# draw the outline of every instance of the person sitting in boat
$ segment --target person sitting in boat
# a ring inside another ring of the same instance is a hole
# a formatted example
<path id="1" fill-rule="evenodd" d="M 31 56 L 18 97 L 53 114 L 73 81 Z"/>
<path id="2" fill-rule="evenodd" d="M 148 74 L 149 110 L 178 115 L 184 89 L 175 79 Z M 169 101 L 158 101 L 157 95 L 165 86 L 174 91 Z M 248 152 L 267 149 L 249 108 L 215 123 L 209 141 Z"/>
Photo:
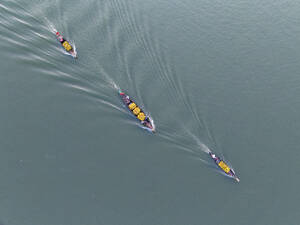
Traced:
<path id="1" fill-rule="evenodd" d="M 59 40 L 62 45 L 63 43 L 63 42 L 67 41 L 63 38 L 64 37 L 60 35 L 58 31 L 56 34 L 57 35 L 59 39 L 57 40 Z"/>
<path id="2" fill-rule="evenodd" d="M 147 126 L 147 124 L 151 124 L 151 123 L 148 117 L 144 117 L 146 118 L 143 120 L 141 120 L 141 123 L 145 126 Z M 143 119 L 143 116 L 142 117 Z"/>
<path id="3" fill-rule="evenodd" d="M 124 99 L 125 104 L 129 105 L 131 103 L 131 99 L 130 101 L 129 96 L 125 96 L 127 97 L 125 98 Z"/>

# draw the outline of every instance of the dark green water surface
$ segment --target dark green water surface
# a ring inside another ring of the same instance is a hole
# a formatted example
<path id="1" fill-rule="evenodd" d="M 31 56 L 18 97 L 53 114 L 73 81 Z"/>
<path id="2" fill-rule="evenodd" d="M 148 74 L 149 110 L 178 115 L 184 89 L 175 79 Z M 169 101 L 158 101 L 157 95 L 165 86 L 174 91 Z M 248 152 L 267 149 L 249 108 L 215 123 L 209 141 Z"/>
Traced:
<path id="1" fill-rule="evenodd" d="M 214 0 L 154 0 L 150 1 L 126 0 L 76 1 L 0 0 L 0 225 L 270 225 L 300 225 L 299 193 L 300 155 L 299 117 L 300 105 L 300 2 L 295 0 L 274 1 Z M 123 105 L 118 95 L 119 90 L 126 91 L 154 120 L 157 132 L 153 134 L 141 128 Z M 240 179 L 240 184 L 221 174 L 207 154 L 208 149 L 223 157 L 232 165 Z M 78 60 L 66 55 L 55 38 L 54 29 L 59 31 L 76 46 Z"/>

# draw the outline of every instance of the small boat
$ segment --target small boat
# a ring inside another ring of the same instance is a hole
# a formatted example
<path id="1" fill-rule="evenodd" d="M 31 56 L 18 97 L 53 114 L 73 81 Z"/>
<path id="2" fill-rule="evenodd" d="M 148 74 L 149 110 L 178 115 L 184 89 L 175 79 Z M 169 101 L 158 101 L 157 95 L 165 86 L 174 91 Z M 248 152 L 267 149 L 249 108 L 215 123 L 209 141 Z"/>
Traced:
<path id="1" fill-rule="evenodd" d="M 132 113 L 141 123 L 143 126 L 152 132 L 155 132 L 155 127 L 152 119 L 141 110 L 137 105 L 129 96 L 122 92 L 120 92 L 120 95 L 124 103 L 127 107 Z"/>
<path id="2" fill-rule="evenodd" d="M 234 179 L 238 182 L 240 181 L 238 177 L 236 176 L 235 171 L 226 164 L 222 159 L 218 157 L 214 154 L 211 152 L 209 152 L 210 157 L 213 159 L 218 166 L 225 174 Z"/>
<path id="3" fill-rule="evenodd" d="M 69 42 L 65 40 L 63 36 L 58 32 L 56 32 L 56 37 L 59 42 L 60 42 L 63 47 L 72 57 L 77 58 L 77 54 L 76 52 Z"/>

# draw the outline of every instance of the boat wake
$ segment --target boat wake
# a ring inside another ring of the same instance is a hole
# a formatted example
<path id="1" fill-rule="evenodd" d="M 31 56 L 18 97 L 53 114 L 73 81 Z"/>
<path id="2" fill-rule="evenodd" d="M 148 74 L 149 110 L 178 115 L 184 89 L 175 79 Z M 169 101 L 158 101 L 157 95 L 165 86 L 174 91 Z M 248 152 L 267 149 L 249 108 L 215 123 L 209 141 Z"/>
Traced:
<path id="1" fill-rule="evenodd" d="M 147 91 L 153 98 L 168 97 L 160 101 L 170 101 L 170 108 L 174 105 L 174 108 L 169 110 L 165 115 L 170 114 L 173 116 L 166 116 L 164 121 L 163 114 L 157 126 L 157 136 L 167 141 L 172 143 L 178 148 L 187 152 L 200 156 L 204 152 L 208 154 L 211 150 L 203 142 L 211 143 L 210 138 L 204 139 L 203 136 L 208 137 L 209 133 L 203 117 L 199 115 L 199 111 L 182 85 L 181 78 L 173 68 L 160 43 L 153 34 L 151 26 L 146 20 L 135 8 L 131 3 L 127 3 L 119 0 L 110 1 L 111 7 L 119 18 L 118 22 L 120 22 L 119 27 L 124 28 L 119 30 L 127 41 L 132 44 L 129 53 L 134 53 L 139 50 L 139 57 L 148 64 L 146 66 L 152 72 L 150 76 L 134 75 L 134 67 L 129 66 L 137 63 L 131 59 L 137 60 L 135 55 L 126 55 L 122 54 L 123 50 L 118 39 L 118 35 L 111 35 L 112 42 L 118 53 L 116 58 L 121 70 L 126 74 L 121 75 L 118 80 L 126 78 L 126 85 L 131 87 L 122 86 L 131 92 L 143 109 L 150 109 L 150 107 L 143 105 L 143 95 L 147 95 Z M 152 85 L 157 81 L 163 87 L 154 94 Z M 183 114 L 188 116 L 189 121 L 184 120 L 176 120 L 172 118 L 182 118 Z M 113 29 L 109 33 L 113 34 Z M 170 128 L 175 126 L 177 128 Z M 128 39 L 125 37 L 131 37 Z"/>
<path id="2" fill-rule="evenodd" d="M 46 24 L 48 28 L 48 30 L 52 33 L 56 33 L 58 31 L 55 27 L 49 20 L 45 18 Z"/>
<path id="3" fill-rule="evenodd" d="M 64 61 L 57 57 L 57 51 L 67 55 L 71 55 L 58 45 L 53 35 L 58 31 L 55 25 L 45 17 L 41 19 L 25 9 L 20 7 L 11 1 L 5 1 L 0 3 L 0 12 L 5 12 L 5 17 L 0 16 L 2 20 L 0 22 L 0 45 L 2 50 L 7 50 L 13 59 L 30 66 L 34 65 L 33 69 L 47 76 L 51 76 L 66 87 L 70 88 L 79 93 L 85 95 L 89 98 L 94 101 L 104 109 L 114 109 L 121 112 L 127 112 L 123 108 L 116 94 L 116 90 L 120 90 L 119 86 L 114 81 L 102 67 L 96 71 L 92 71 L 91 66 L 83 64 L 79 66 L 74 61 L 72 66 L 66 66 Z M 71 41 L 75 51 L 77 53 L 75 42 Z M 23 30 L 22 35 L 16 30 Z"/>
<path id="4" fill-rule="evenodd" d="M 60 51 L 62 53 L 69 56 L 73 57 L 73 58 L 77 56 L 77 53 L 75 41 L 74 41 L 70 39 L 68 41 L 71 45 L 73 47 L 74 53 L 72 54 L 68 52 L 61 48 Z M 45 18 L 47 29 L 48 27 L 49 32 L 54 33 L 52 34 L 56 34 L 58 31 L 55 27 L 53 23 L 52 23 L 47 19 Z"/>

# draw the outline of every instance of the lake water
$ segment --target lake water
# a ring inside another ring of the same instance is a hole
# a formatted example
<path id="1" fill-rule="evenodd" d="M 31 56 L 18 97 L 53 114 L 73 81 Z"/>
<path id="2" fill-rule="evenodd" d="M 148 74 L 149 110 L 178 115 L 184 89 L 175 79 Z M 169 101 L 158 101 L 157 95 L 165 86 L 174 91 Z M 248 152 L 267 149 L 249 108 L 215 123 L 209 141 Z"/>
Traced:
<path id="1" fill-rule="evenodd" d="M 1 148 L 0 167 L 0 225 L 226 225 L 300 225 L 299 193 L 300 155 L 299 117 L 300 105 L 300 2 L 295 0 L 274 1 L 214 0 L 154 0 L 150 1 L 124 0 L 78 1 L 0 0 L 0 122 L 0 143 Z M 153 134 L 141 128 L 137 121 L 124 106 L 118 94 L 120 90 L 126 92 L 153 118 L 157 132 Z M 208 149 L 225 159 L 235 170 L 241 181 L 237 183 L 220 172 L 207 154 Z M 65 53 L 53 33 L 56 28 L 77 47 L 78 59 L 74 59 Z"/>

